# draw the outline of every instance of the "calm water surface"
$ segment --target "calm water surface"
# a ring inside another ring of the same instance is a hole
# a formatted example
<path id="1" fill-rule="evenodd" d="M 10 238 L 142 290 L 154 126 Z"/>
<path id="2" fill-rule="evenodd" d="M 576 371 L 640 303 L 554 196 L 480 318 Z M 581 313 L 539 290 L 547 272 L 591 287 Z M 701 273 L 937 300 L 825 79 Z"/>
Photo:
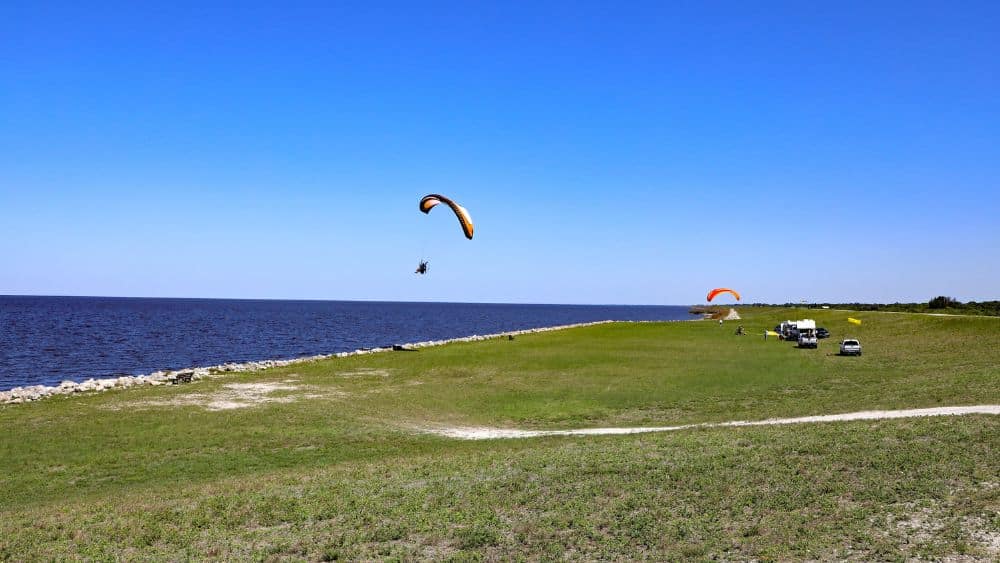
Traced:
<path id="1" fill-rule="evenodd" d="M 79 382 L 92 377 L 145 374 L 160 370 L 267 359 L 281 359 L 346 351 L 370 347 L 608 319 L 621 320 L 683 320 L 691 318 L 685 306 L 601 306 L 324 301 L 234 300 L 0 296 L 0 391 L 23 385 L 52 384 L 68 379 Z"/>

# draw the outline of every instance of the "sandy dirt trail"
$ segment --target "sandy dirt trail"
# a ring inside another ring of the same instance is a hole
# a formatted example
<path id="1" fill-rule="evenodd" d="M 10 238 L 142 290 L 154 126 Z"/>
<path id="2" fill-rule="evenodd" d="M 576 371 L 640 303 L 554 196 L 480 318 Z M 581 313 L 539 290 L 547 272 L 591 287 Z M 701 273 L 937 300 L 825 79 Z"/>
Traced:
<path id="1" fill-rule="evenodd" d="M 526 430 L 480 427 L 453 427 L 421 428 L 422 431 L 452 438 L 470 440 L 529 438 L 549 436 L 568 436 L 613 435 L 677 431 L 698 428 L 741 427 L 866 420 L 876 420 L 938 416 L 953 416 L 977 414 L 1000 415 L 1000 405 L 977 405 L 898 410 L 869 411 L 788 418 L 777 418 L 755 421 L 736 421 L 693 424 L 676 426 L 654 427 L 593 428 L 562 430 Z"/>

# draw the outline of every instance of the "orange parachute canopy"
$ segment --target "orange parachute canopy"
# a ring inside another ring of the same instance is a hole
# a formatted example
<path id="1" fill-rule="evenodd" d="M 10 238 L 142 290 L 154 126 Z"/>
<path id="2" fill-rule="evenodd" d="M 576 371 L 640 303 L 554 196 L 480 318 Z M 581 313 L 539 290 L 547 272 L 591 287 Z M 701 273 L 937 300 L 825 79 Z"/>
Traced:
<path id="1" fill-rule="evenodd" d="M 717 288 L 710 291 L 707 296 L 707 301 L 711 302 L 715 297 L 722 293 L 731 293 L 738 302 L 741 298 L 739 293 L 731 289 L 725 288 Z"/>
<path id="2" fill-rule="evenodd" d="M 473 237 L 474 227 L 470 216 L 466 209 L 456 203 L 452 200 L 444 196 L 436 194 L 430 194 L 423 197 L 420 201 L 419 208 L 423 213 L 428 214 L 432 208 L 442 203 L 450 207 L 457 217 L 466 238 L 471 240 Z"/>

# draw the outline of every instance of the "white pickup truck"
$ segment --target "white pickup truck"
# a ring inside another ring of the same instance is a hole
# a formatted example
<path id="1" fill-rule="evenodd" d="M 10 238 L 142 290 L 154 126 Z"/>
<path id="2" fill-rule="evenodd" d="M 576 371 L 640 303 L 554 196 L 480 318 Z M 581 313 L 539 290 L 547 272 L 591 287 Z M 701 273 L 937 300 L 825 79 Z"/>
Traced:
<path id="1" fill-rule="evenodd" d="M 844 356 L 853 355 L 862 356 L 862 348 L 860 342 L 855 339 L 846 339 L 841 342 L 840 349 L 840 355 Z"/>
<path id="2" fill-rule="evenodd" d="M 818 340 L 814 330 L 808 329 L 803 331 L 800 330 L 797 342 L 800 348 L 818 348 Z"/>

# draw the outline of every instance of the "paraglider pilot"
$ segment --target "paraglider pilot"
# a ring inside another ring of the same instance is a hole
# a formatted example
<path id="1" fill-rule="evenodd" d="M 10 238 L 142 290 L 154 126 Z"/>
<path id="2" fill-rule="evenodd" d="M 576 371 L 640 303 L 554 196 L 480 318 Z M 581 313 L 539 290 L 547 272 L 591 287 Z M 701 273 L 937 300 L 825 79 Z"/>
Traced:
<path id="1" fill-rule="evenodd" d="M 421 260 L 418 265 L 417 269 L 415 271 L 416 274 L 421 274 L 421 275 L 426 273 L 428 268 L 428 262 L 423 260 Z"/>

